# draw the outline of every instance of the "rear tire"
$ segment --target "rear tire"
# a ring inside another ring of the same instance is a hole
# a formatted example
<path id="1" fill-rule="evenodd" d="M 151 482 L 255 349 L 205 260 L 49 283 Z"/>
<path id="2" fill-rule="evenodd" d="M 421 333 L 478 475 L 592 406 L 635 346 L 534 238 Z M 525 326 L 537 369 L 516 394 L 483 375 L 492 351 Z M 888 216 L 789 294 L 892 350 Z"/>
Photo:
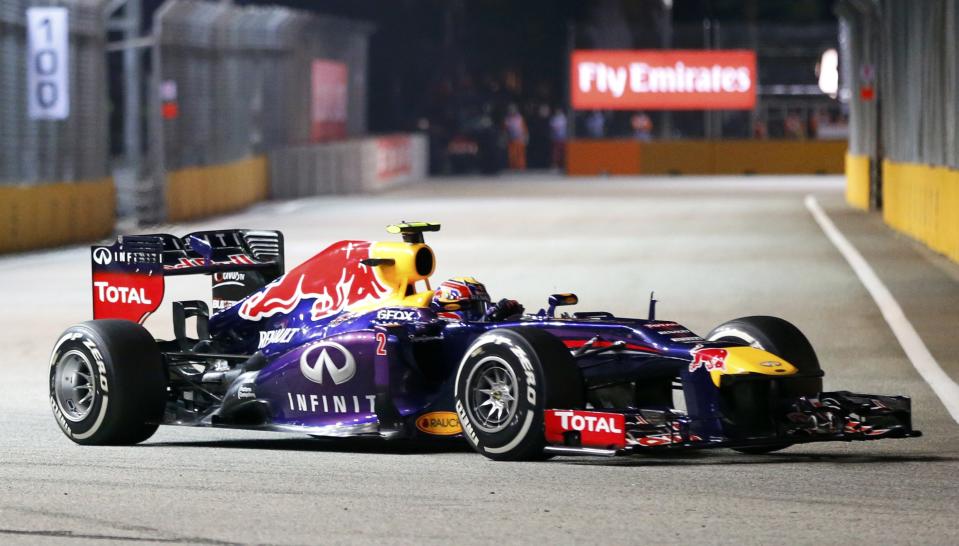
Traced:
<path id="1" fill-rule="evenodd" d="M 781 357 L 798 368 L 800 374 L 807 373 L 817 373 L 821 370 L 817 355 L 806 337 L 796 326 L 781 318 L 769 316 L 751 316 L 731 320 L 713 329 L 706 337 L 711 341 L 741 342 Z M 780 395 L 789 398 L 796 398 L 802 396 L 814 396 L 822 392 L 822 377 L 816 377 L 783 381 Z M 751 390 L 743 389 L 740 396 L 734 393 L 737 410 L 752 416 L 750 420 L 760 418 L 769 412 L 769 397 L 753 396 Z M 786 448 L 793 444 L 786 443 L 766 447 L 744 448 L 734 448 L 739 452 L 751 454 L 762 454 Z"/>
<path id="2" fill-rule="evenodd" d="M 50 361 L 49 391 L 51 408 L 62 431 L 75 443 L 91 445 L 132 445 L 146 440 L 157 430 L 165 409 L 167 380 L 160 353 L 155 340 L 144 327 L 130 321 L 109 319 L 88 321 L 67 329 L 54 348 Z"/>
<path id="3" fill-rule="evenodd" d="M 547 408 L 578 409 L 584 406 L 584 390 L 581 374 L 569 351 L 560 340 L 548 332 L 531 327 L 521 328 L 499 328 L 479 336 L 463 357 L 456 376 L 454 396 L 456 410 L 466 439 L 476 451 L 493 460 L 541 460 L 546 458 L 543 413 Z"/>

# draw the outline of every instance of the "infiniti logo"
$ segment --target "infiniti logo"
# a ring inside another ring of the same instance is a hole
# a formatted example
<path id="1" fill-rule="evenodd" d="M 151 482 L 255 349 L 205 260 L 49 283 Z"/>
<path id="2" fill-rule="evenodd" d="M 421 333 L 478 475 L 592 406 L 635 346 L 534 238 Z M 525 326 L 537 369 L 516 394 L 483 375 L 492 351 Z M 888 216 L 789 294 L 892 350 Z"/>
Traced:
<path id="1" fill-rule="evenodd" d="M 93 258 L 94 262 L 100 265 L 109 265 L 112 261 L 112 255 L 110 249 L 106 247 L 98 247 L 93 250 Z"/>
<path id="2" fill-rule="evenodd" d="M 309 380 L 319 384 L 323 383 L 324 369 L 336 385 L 344 383 L 353 378 L 356 372 L 356 365 L 353 355 L 344 347 L 337 343 L 325 341 L 314 345 L 305 350 L 300 357 L 300 365 L 301 373 Z"/>

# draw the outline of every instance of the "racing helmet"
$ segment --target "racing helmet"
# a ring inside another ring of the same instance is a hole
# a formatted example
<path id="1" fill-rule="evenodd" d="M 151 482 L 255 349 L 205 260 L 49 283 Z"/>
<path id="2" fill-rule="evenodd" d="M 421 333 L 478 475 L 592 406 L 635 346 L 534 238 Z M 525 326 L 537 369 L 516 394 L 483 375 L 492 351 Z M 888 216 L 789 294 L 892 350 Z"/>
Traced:
<path id="1" fill-rule="evenodd" d="M 471 277 L 455 277 L 441 283 L 435 290 L 431 303 L 431 308 L 442 318 L 458 320 L 478 321 L 483 319 L 491 301 L 484 285 Z"/>

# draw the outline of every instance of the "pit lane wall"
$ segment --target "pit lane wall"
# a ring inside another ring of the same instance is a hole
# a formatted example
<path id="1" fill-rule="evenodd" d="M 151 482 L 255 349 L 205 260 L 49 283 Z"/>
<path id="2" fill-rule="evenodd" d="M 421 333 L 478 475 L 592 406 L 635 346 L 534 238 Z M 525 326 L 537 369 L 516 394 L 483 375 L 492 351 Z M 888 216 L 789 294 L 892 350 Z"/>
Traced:
<path id="1" fill-rule="evenodd" d="M 778 140 L 687 140 L 641 141 L 626 139 L 607 139 L 603 140 L 571 140 L 567 146 L 567 172 L 571 175 L 591 175 L 610 174 L 614 175 L 715 174 L 840 174 L 844 172 L 845 141 L 821 140 L 792 141 Z"/>
<path id="2" fill-rule="evenodd" d="M 854 207 L 866 210 L 880 210 L 887 224 L 959 263 L 959 99 L 959 65 L 956 54 L 959 49 L 959 4 L 953 0 L 926 0 L 922 2 L 841 0 L 835 5 L 840 21 L 840 65 L 849 94 L 850 129 L 849 154 L 846 159 L 847 201 Z"/>
<path id="3" fill-rule="evenodd" d="M 924 243 L 933 250 L 945 255 L 954 261 L 959 262 L 959 179 L 959 169 L 913 163 L 896 162 L 887 159 L 883 161 L 882 170 L 883 218 L 888 225 Z"/>

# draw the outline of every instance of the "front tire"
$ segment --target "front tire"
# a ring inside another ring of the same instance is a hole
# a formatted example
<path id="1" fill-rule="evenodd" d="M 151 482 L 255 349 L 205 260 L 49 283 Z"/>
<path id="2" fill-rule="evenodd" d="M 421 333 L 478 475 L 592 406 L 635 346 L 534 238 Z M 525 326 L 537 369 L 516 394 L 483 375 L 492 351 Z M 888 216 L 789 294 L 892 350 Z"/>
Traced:
<path id="1" fill-rule="evenodd" d="M 821 370 L 817 356 L 811 344 L 805 336 L 796 326 L 781 318 L 769 316 L 751 316 L 731 320 L 713 329 L 706 337 L 711 341 L 723 341 L 743 343 L 781 357 L 798 368 L 800 374 L 809 374 L 818 376 L 782 381 L 780 395 L 789 398 L 796 398 L 802 396 L 815 396 L 822 392 Z M 730 392 L 735 412 L 743 416 L 740 421 L 760 422 L 768 417 L 770 409 L 770 401 L 767 392 L 758 394 L 748 386 L 740 386 L 740 392 Z M 734 448 L 739 452 L 751 454 L 762 454 L 783 449 L 793 444 L 785 443 L 771 446 L 747 448 Z"/>
<path id="2" fill-rule="evenodd" d="M 55 346 L 50 359 L 49 388 L 51 409 L 62 431 L 76 443 L 90 445 L 130 445 L 144 441 L 156 431 L 165 409 L 167 380 L 159 349 L 154 339 L 144 327 L 129 321 L 112 319 L 88 321 L 67 329 Z"/>
<path id="3" fill-rule="evenodd" d="M 543 413 L 547 408 L 578 409 L 584 405 L 584 392 L 581 374 L 569 351 L 559 339 L 545 331 L 529 327 L 525 328 L 500 328 L 479 336 L 466 352 L 457 371 L 454 394 L 455 406 L 466 439 L 476 451 L 494 460 L 534 460 L 544 458 L 545 443 Z"/>

